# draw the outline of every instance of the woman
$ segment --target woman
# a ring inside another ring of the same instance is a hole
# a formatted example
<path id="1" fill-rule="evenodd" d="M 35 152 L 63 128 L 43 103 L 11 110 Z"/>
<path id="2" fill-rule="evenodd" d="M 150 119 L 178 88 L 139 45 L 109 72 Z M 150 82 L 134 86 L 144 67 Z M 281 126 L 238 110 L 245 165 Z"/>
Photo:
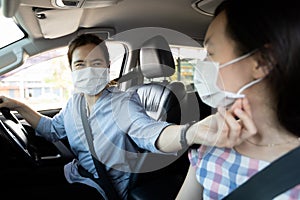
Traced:
<path id="1" fill-rule="evenodd" d="M 72 150 L 77 158 L 73 161 L 65 166 L 65 177 L 71 183 L 83 183 L 95 188 L 106 198 L 105 192 L 94 181 L 81 175 L 78 171 L 79 166 L 85 169 L 96 178 L 99 177 L 96 171 L 87 143 L 84 133 L 81 118 L 80 108 L 81 106 L 80 102 L 83 98 L 87 109 L 88 120 L 91 127 L 94 140 L 94 147 L 97 154 L 97 158 L 106 165 L 106 169 L 118 194 L 122 199 L 126 199 L 130 172 L 136 161 L 137 157 L 138 148 L 142 148 L 157 153 L 174 153 L 190 145 L 203 143 L 220 146 L 231 146 L 256 133 L 246 131 L 242 134 L 235 132 L 222 131 L 223 127 L 219 127 L 220 134 L 214 131 L 210 131 L 208 135 L 199 134 L 198 128 L 206 128 L 206 124 L 210 123 L 210 119 L 195 124 L 190 127 L 189 125 L 176 125 L 165 122 L 158 122 L 149 117 L 145 112 L 141 104 L 138 96 L 136 92 L 131 93 L 123 92 L 114 87 L 109 85 L 109 56 L 105 42 L 96 36 L 91 34 L 85 34 L 79 36 L 70 42 L 68 52 L 68 58 L 71 69 L 75 92 L 66 105 L 55 117 L 49 118 L 34 111 L 29 107 L 22 103 L 4 96 L 1 97 L 2 101 L 0 107 L 7 107 L 20 113 L 31 125 L 36 130 L 36 134 L 52 141 L 58 140 L 67 137 Z M 214 128 L 218 129 L 220 121 L 224 120 L 221 115 L 215 115 L 210 118 L 214 120 Z"/>
<path id="2" fill-rule="evenodd" d="M 237 121 L 242 127 L 247 125 L 257 130 L 256 134 L 232 148 L 224 148 L 210 147 L 203 145 L 197 149 L 190 150 L 189 155 L 191 164 L 185 181 L 176 199 L 221 199 L 256 173 L 284 154 L 299 146 L 300 126 L 299 128 L 300 107 L 298 97 L 300 90 L 297 86 L 300 72 L 300 59 L 299 55 L 300 43 L 300 28 L 299 7 L 291 0 L 283 2 L 268 0 L 226 0 L 215 10 L 215 16 L 208 29 L 205 38 L 205 46 L 207 50 L 207 60 L 198 64 L 194 82 L 199 94 L 207 104 L 216 107 L 223 116 Z M 300 187 L 298 186 L 280 195 L 279 199 L 300 199 Z M 206 90 L 203 86 L 204 81 L 198 78 L 218 77 L 217 83 L 210 84 L 211 79 L 206 79 L 210 90 Z M 252 121 L 245 121 L 239 117 L 243 111 Z M 239 130 L 240 126 L 232 127 L 232 129 Z"/>

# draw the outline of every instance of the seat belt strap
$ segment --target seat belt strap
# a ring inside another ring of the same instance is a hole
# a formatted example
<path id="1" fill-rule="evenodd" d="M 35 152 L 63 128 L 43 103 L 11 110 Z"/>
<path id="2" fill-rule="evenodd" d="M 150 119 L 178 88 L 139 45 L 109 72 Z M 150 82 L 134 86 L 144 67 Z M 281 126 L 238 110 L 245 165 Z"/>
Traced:
<path id="1" fill-rule="evenodd" d="M 84 96 L 82 96 L 80 100 L 80 107 L 81 117 L 85 135 L 87 140 L 88 144 L 91 154 L 96 170 L 98 174 L 99 178 L 97 179 L 92 178 L 104 191 L 109 200 L 111 199 L 118 200 L 120 199 L 107 173 L 107 171 L 104 164 L 98 159 L 95 151 L 93 143 L 93 139 L 90 126 L 89 125 L 86 113 L 86 106 L 84 103 Z M 92 177 L 86 176 L 90 179 Z M 82 173 L 85 170 L 81 170 Z"/>
<path id="2" fill-rule="evenodd" d="M 300 147 L 297 147 L 278 159 L 273 162 L 262 170 L 257 173 L 244 183 L 237 188 L 232 192 L 226 196 L 223 200 L 235 200 L 239 199 L 248 200 L 270 200 L 274 198 L 280 194 L 294 187 L 300 183 Z"/>

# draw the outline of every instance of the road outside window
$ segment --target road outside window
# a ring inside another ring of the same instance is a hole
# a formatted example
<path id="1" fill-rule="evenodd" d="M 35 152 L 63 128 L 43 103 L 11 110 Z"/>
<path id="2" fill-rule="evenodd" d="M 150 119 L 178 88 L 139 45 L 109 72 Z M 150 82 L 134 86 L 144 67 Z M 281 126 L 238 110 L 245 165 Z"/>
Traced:
<path id="1" fill-rule="evenodd" d="M 70 70 L 67 58 L 67 47 L 64 47 L 46 52 L 27 59 L 22 66 L 10 72 L 0 76 L 0 94 L 17 99 L 31 106 L 33 109 L 38 111 L 52 109 L 57 109 L 63 107 L 71 95 L 73 88 Z M 107 44 L 110 54 L 111 64 L 111 80 L 119 76 L 124 55 L 125 49 L 123 45 L 119 43 L 111 43 L 113 42 Z"/>

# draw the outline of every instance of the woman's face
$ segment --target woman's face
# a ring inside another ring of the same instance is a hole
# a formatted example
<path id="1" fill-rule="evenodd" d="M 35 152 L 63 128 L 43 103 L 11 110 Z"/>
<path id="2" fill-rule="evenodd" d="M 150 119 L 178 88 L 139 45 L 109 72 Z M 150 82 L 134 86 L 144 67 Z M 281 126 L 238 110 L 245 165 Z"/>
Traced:
<path id="1" fill-rule="evenodd" d="M 103 52 L 100 47 L 94 44 L 88 44 L 78 47 L 73 51 L 72 56 L 72 71 L 80 69 L 87 67 L 96 67 L 107 68 L 108 66 L 108 64 L 105 59 Z"/>
<path id="2" fill-rule="evenodd" d="M 226 32 L 227 21 L 225 13 L 221 12 L 218 16 L 216 16 L 210 25 L 207 31 L 204 44 L 207 50 L 208 55 L 207 59 L 212 61 L 217 62 L 221 65 L 226 63 L 242 55 L 237 54 L 235 46 L 235 42 L 230 38 Z M 253 64 L 251 56 L 240 61 L 220 69 L 217 85 L 221 88 L 220 89 L 232 92 L 236 92 L 243 86 L 253 80 L 251 73 L 252 68 L 254 63 Z"/>

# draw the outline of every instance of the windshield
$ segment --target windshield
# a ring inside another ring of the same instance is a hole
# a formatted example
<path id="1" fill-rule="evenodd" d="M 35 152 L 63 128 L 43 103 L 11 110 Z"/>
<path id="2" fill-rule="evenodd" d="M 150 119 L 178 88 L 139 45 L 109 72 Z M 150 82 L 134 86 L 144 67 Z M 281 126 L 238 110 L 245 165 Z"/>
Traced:
<path id="1" fill-rule="evenodd" d="M 12 18 L 8 18 L 4 17 L 2 13 L 0 11 L 0 25 L 1 29 L 0 34 L 0 48 L 1 48 L 19 40 L 23 38 L 25 35 L 22 31 L 17 25 Z"/>

